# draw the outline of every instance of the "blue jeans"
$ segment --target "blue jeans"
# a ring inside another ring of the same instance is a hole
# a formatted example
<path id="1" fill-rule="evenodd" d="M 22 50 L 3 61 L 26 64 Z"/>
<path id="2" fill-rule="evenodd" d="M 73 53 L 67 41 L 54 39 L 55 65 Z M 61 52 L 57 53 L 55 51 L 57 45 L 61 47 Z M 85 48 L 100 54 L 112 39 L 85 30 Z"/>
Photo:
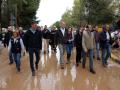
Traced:
<path id="1" fill-rule="evenodd" d="M 100 43 L 98 42 L 96 42 L 96 48 L 97 58 L 100 58 Z"/>
<path id="2" fill-rule="evenodd" d="M 20 69 L 20 66 L 21 62 L 20 61 L 21 57 L 21 53 L 13 53 L 13 56 L 16 64 L 16 68 L 19 69 Z"/>
<path id="3" fill-rule="evenodd" d="M 36 48 L 30 48 L 28 49 L 29 53 L 30 65 L 31 70 L 32 72 L 35 71 L 34 66 L 34 54 L 35 52 L 36 60 L 35 64 L 38 65 L 40 58 L 40 49 Z"/>
<path id="4" fill-rule="evenodd" d="M 89 60 L 90 58 L 89 63 L 89 68 L 92 69 L 93 69 L 93 49 L 89 49 L 88 51 L 89 55 Z M 87 53 L 83 51 L 83 60 L 82 64 L 84 67 L 86 63 L 86 59 Z"/>
<path id="5" fill-rule="evenodd" d="M 107 64 L 108 59 L 111 55 L 111 45 L 110 45 L 106 48 L 102 49 L 102 62 L 103 64 Z"/>
<path id="6" fill-rule="evenodd" d="M 67 54 L 71 54 L 73 48 L 73 44 L 66 44 L 66 50 Z"/>

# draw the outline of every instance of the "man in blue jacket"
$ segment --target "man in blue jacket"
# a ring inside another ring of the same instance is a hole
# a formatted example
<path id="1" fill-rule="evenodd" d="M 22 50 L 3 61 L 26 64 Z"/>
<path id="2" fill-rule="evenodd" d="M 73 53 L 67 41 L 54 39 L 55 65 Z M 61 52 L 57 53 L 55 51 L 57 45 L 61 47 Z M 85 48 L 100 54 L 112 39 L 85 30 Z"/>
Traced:
<path id="1" fill-rule="evenodd" d="M 25 33 L 24 38 L 24 39 L 26 50 L 27 51 L 29 52 L 30 64 L 31 69 L 32 73 L 32 76 L 35 76 L 34 61 L 34 54 L 35 52 L 36 59 L 35 66 L 37 71 L 38 67 L 38 65 L 40 58 L 40 52 L 42 48 L 42 35 L 41 31 L 37 30 L 37 22 L 32 22 L 31 24 L 31 28 Z"/>
<path id="2" fill-rule="evenodd" d="M 106 25 L 103 25 L 102 29 L 103 29 L 102 33 L 100 35 L 100 44 L 102 52 L 102 63 L 105 68 L 108 64 L 108 60 L 111 55 L 111 45 L 112 41 L 111 40 L 111 36 L 109 32 L 108 33 Z"/>

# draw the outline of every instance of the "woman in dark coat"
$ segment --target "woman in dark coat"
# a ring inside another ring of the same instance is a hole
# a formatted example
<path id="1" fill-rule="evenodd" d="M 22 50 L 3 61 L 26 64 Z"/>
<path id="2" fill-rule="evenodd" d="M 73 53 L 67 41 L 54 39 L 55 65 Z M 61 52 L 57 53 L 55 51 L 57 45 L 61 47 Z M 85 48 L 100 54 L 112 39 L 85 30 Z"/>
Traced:
<path id="1" fill-rule="evenodd" d="M 75 36 L 75 40 L 74 41 L 76 48 L 76 66 L 79 66 L 79 63 L 81 63 L 81 59 L 82 47 L 82 34 L 83 28 L 82 28 L 78 30 Z"/>

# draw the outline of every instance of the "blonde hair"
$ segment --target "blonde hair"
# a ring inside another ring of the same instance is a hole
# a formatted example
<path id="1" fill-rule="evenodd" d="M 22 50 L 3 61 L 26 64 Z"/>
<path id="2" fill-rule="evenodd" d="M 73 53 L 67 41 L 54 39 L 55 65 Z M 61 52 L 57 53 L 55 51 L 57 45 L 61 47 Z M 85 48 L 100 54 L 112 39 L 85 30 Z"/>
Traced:
<path id="1" fill-rule="evenodd" d="M 13 30 L 13 34 L 11 35 L 17 34 L 18 37 L 19 35 L 19 29 L 15 28 L 17 29 Z"/>

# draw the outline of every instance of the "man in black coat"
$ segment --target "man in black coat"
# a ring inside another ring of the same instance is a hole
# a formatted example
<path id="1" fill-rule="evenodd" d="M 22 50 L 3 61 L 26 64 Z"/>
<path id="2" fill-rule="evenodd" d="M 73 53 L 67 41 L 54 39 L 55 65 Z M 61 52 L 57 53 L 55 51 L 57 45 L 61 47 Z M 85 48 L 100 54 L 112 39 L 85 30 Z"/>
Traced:
<path id="1" fill-rule="evenodd" d="M 40 52 L 42 49 L 42 35 L 41 31 L 37 30 L 37 23 L 36 22 L 32 22 L 31 27 L 25 34 L 24 37 L 24 41 L 26 49 L 26 51 L 30 52 L 29 53 L 30 63 L 31 70 L 32 72 L 32 76 L 35 76 L 34 62 L 33 58 L 34 60 L 34 54 L 35 52 L 36 60 L 35 64 L 36 70 L 38 69 L 38 65 L 40 58 Z"/>
<path id="2" fill-rule="evenodd" d="M 100 35 L 100 44 L 102 52 L 102 63 L 104 67 L 107 67 L 108 63 L 108 60 L 111 55 L 111 47 L 112 41 L 110 32 L 107 31 L 107 29 L 106 25 L 103 25 L 101 34 Z"/>
<path id="3" fill-rule="evenodd" d="M 5 33 L 4 42 L 3 40 L 4 44 L 4 47 L 8 47 L 9 41 L 11 39 L 13 31 L 12 26 L 10 26 L 8 27 L 8 31 L 9 32 Z M 13 64 L 14 60 L 13 59 L 12 53 L 10 51 L 9 54 L 9 61 L 10 59 L 9 65 Z"/>
<path id="4" fill-rule="evenodd" d="M 43 37 L 45 42 L 44 47 L 44 49 L 47 49 L 43 52 L 49 52 L 49 45 L 50 35 L 50 31 L 48 29 L 47 25 L 45 25 L 44 30 L 42 32 Z M 46 46 L 46 47 L 45 48 L 45 46 Z"/>
<path id="5" fill-rule="evenodd" d="M 10 38 L 12 37 L 12 27 L 10 26 L 9 25 L 7 33 L 5 33 L 4 45 L 5 47 L 8 46 Z"/>
<path id="6" fill-rule="evenodd" d="M 57 42 L 56 38 L 57 36 L 56 35 L 57 29 L 56 31 L 56 26 L 54 26 L 51 31 L 50 34 L 50 39 L 49 44 L 51 45 L 51 49 L 55 51 L 53 52 L 56 52 L 57 43 L 56 40 Z"/>
<path id="7" fill-rule="evenodd" d="M 66 25 L 64 21 L 61 21 L 60 24 L 60 28 L 57 32 L 56 34 L 57 38 L 56 36 L 57 40 L 58 46 L 60 53 L 60 61 L 61 69 L 64 69 L 64 63 L 65 65 L 64 60 L 64 51 L 67 49 L 65 47 L 67 39 L 67 32 L 68 32 L 66 28 Z"/>

